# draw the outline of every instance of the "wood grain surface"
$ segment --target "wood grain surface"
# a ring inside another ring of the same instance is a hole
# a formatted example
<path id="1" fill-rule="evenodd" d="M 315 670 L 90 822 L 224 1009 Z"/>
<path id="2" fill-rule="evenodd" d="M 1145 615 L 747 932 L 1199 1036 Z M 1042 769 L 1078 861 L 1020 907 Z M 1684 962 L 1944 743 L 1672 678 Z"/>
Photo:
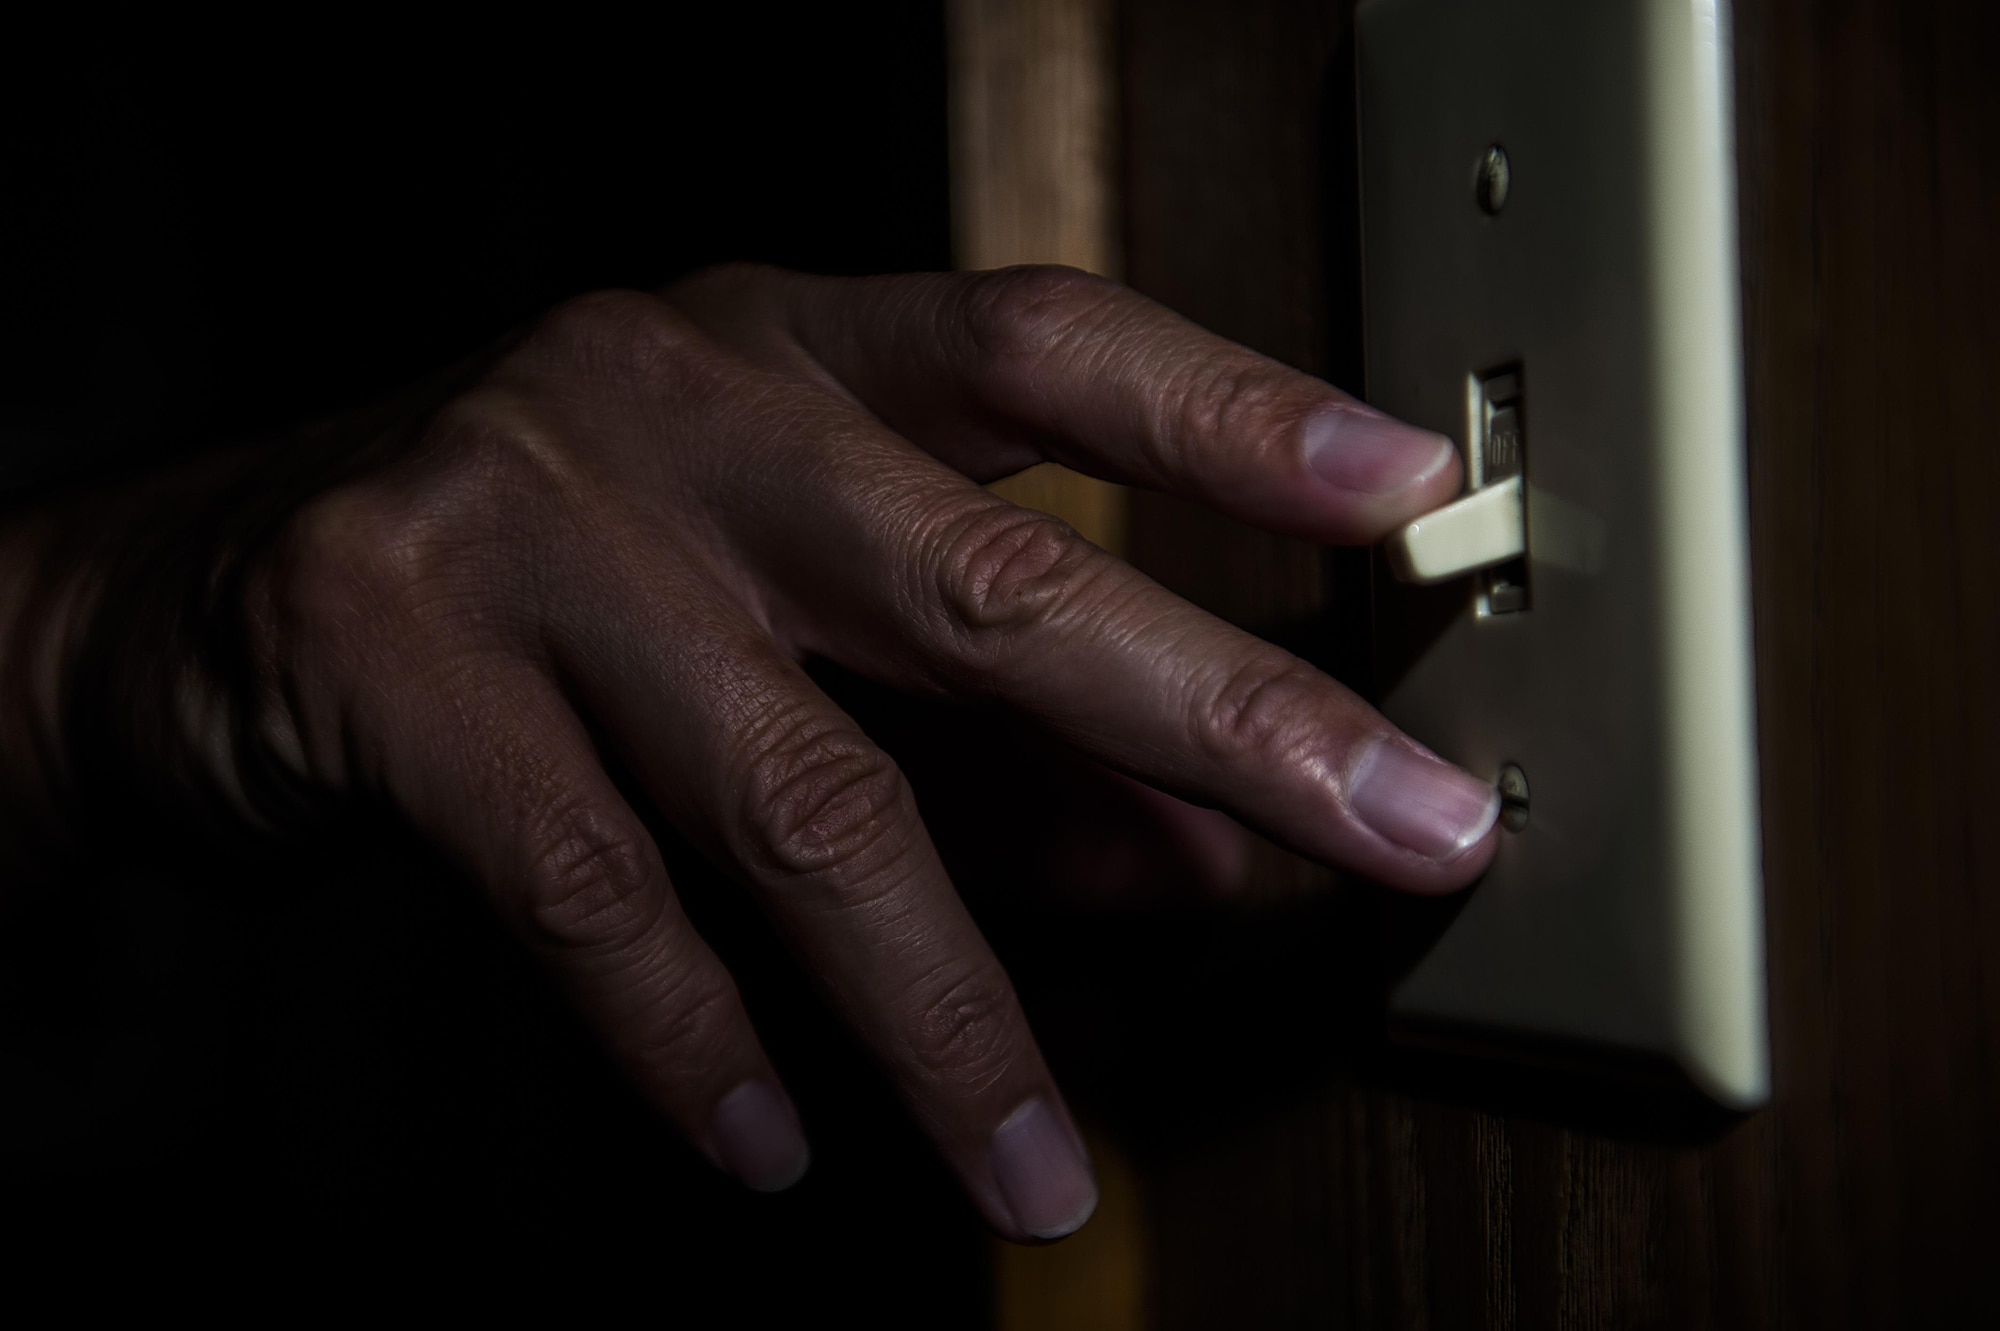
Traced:
<path id="1" fill-rule="evenodd" d="M 1062 264 L 1115 278 L 1122 269 L 1117 212 L 1116 139 L 1117 104 L 1112 0 L 947 0 L 950 65 L 953 250 L 956 267 L 978 270 L 1028 263 Z M 1002 481 L 994 489 L 1014 502 L 1062 517 L 1088 539 L 1114 552 L 1123 548 L 1126 505 L 1122 489 L 1049 462 Z"/>
<path id="2" fill-rule="evenodd" d="M 1736 22 L 1753 550 L 1776 1101 L 1741 1120 L 1705 1119 L 1489 1067 L 1414 1062 L 1383 1050 L 1370 1001 L 1379 954 L 1372 896 L 1271 851 L 1260 861 L 1258 900 L 1225 922 L 1127 924 L 1023 969 L 1023 988 L 1072 1093 L 1133 1160 L 1143 1216 L 1147 1324 L 1163 1327 L 1852 1327 L 1995 1325 L 2000 1121 L 2000 702 L 2000 478 L 1991 394 L 2000 359 L 2000 120 L 1987 7 L 1878 1 L 1742 0 Z M 1301 0 L 1152 0 L 1124 5 L 1119 22 L 1126 272 L 1134 285 L 1217 330 L 1338 382 L 1359 382 L 1343 80 L 1349 5 Z M 1134 496 L 1126 539 L 1133 558 L 1180 591 L 1341 671 L 1355 670 L 1352 562 L 1151 496 Z"/>
<path id="3" fill-rule="evenodd" d="M 947 0 L 949 63 L 953 256 L 960 269 L 988 269 L 1023 263 L 1057 263 L 1115 277 L 1122 269 L 1117 211 L 1115 50 L 1112 0 Z M 1147 1244 L 1135 1178 L 1119 1144 L 1084 1121 L 1101 1193 L 1097 1211 L 1087 1229 L 1060 1245 L 1033 1248 L 991 1241 L 995 1325 L 1050 1331 L 1138 1331 L 1146 1320 Z M 1012 502 L 1057 515 L 1094 543 L 1115 552 L 1123 550 L 1128 496 L 1123 488 L 1046 462 L 992 486 Z"/>

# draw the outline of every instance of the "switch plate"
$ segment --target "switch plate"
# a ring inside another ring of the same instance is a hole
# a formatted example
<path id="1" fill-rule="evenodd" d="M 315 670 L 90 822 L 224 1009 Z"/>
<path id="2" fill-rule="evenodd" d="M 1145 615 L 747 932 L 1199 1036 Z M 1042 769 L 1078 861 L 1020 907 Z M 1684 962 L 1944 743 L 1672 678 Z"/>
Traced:
<path id="1" fill-rule="evenodd" d="M 1399 417 L 1470 442 L 1496 374 L 1515 373 L 1525 429 L 1526 605 L 1492 614 L 1490 570 L 1430 588 L 1398 584 L 1377 561 L 1374 614 L 1377 679 L 1384 712 L 1441 754 L 1495 780 L 1505 766 L 1531 795 L 1488 873 L 1392 986 L 1389 1011 L 1399 1026 L 1606 1064 L 1668 1066 L 1724 1106 L 1751 1107 L 1769 1095 L 1748 599 L 1727 14 L 1712 0 L 1372 0 L 1356 14 L 1366 349 L 1369 399 Z M 1495 188 L 1492 148 L 1506 172 Z"/>

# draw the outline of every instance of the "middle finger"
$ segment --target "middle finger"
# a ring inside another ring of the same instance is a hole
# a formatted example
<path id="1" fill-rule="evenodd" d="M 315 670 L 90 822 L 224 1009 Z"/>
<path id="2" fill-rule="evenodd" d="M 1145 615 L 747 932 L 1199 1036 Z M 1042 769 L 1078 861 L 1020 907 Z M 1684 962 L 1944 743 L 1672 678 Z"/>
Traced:
<path id="1" fill-rule="evenodd" d="M 995 1227 L 1018 1238 L 1057 1238 L 1083 1224 L 1096 1200 L 1086 1157 L 1005 973 L 947 879 L 899 770 L 718 585 L 663 541 L 605 532 L 618 546 L 592 562 L 616 573 L 591 577 L 563 615 L 563 663 L 590 710 L 612 732 L 634 773 L 676 828 L 751 885 L 767 913 L 890 1075 Z"/>
<path id="2" fill-rule="evenodd" d="M 1150 784 L 1222 807 L 1304 853 L 1412 891 L 1447 891 L 1473 880 L 1491 858 L 1500 799 L 1494 788 L 1428 753 L 1345 688 L 1298 658 L 1191 605 L 1047 516 L 1008 504 L 892 435 L 858 408 L 827 396 L 802 431 L 796 402 L 774 421 L 739 420 L 735 458 L 769 448 L 768 466 L 813 479 L 782 500 L 783 520 L 744 525 L 735 535 L 781 592 L 779 610 L 796 644 L 891 685 L 1004 703 L 1034 717 L 1087 753 Z"/>

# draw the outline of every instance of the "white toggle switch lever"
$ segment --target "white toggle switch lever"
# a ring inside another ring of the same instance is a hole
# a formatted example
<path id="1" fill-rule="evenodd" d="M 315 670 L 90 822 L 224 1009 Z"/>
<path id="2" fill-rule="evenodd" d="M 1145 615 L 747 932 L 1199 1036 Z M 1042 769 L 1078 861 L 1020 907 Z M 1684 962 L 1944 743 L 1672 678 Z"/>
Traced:
<path id="1" fill-rule="evenodd" d="M 1517 475 L 1479 489 L 1406 525 L 1389 539 L 1386 549 L 1396 576 L 1403 581 L 1427 585 L 1442 582 L 1485 567 L 1522 557 L 1526 550 L 1522 478 Z"/>

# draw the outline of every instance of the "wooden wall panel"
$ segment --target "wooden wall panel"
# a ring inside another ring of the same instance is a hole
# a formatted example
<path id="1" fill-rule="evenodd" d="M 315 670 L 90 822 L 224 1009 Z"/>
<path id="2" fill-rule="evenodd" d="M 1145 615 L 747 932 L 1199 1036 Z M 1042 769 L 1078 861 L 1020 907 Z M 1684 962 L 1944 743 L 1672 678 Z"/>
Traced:
<path id="1" fill-rule="evenodd" d="M 1969 5 L 1745 0 L 1737 8 L 1746 342 L 1776 1103 L 1737 1122 L 1670 1121 L 1486 1070 L 1422 1068 L 1369 1048 L 1366 1013 L 1276 1001 L 1241 1003 L 1242 1042 L 1291 1052 L 1289 1062 L 1210 1065 L 1182 1031 L 1175 1073 L 1105 1072 L 1099 1117 L 1132 1142 L 1142 1191 L 1154 1326 L 1949 1326 L 2000 1312 L 2000 1288 L 1985 1272 L 2000 1236 L 1994 1123 L 2000 1119 L 2000 825 L 2000 629 L 2000 473 L 1989 397 L 2000 354 L 2000 134 L 1989 10 Z M 1357 371 L 1338 108 L 1347 5 L 1288 0 L 1128 3 L 1121 17 L 1126 272 L 1133 284 L 1222 332 L 1339 381 Z M 1150 496 L 1136 496 L 1127 528 L 1132 557 L 1185 594 L 1336 665 L 1349 660 L 1327 626 L 1352 622 L 1341 560 Z M 1366 895 L 1320 913 L 1341 929 L 1270 921 L 1307 941 L 1287 965 L 1365 968 Z M 1272 896 L 1338 891 L 1320 872 L 1269 854 L 1261 874 Z M 1201 1110 L 1163 1108 L 1178 1080 L 1227 1079 Z M 1157 993 L 1129 999 L 1128 1030 L 1178 1017 Z M 1199 991 L 1237 973 L 1184 955 L 1176 980 Z"/>
<path id="2" fill-rule="evenodd" d="M 1112 0 L 947 0 L 951 112 L 953 251 L 957 267 L 977 270 L 1027 263 L 1062 264 L 1113 277 L 1122 271 L 1117 220 L 1115 55 Z M 1125 507 L 1122 489 L 1047 463 L 996 484 L 996 490 L 1015 502 L 1060 516 L 1095 543 L 1115 551 L 1123 547 Z"/>
<path id="3" fill-rule="evenodd" d="M 1122 269 L 1117 221 L 1115 44 L 1111 0 L 948 0 L 954 261 L 962 269 L 988 269 L 1023 263 L 1058 263 L 1113 277 Z M 1086 1117 L 1081 1124 L 1090 1143 L 1100 1189 L 1099 1209 L 1086 1230 L 1060 1245 L 1030 1249 L 998 1241 L 992 1243 L 996 1325 L 1040 1331 L 1135 1331 L 1145 1323 L 1148 1273 L 1141 1204 L 1132 1172 L 1120 1148 Z M 1049 463 L 995 483 L 993 490 L 1016 503 L 1059 516 L 1096 544 L 1117 552 L 1125 547 L 1125 489 Z"/>

